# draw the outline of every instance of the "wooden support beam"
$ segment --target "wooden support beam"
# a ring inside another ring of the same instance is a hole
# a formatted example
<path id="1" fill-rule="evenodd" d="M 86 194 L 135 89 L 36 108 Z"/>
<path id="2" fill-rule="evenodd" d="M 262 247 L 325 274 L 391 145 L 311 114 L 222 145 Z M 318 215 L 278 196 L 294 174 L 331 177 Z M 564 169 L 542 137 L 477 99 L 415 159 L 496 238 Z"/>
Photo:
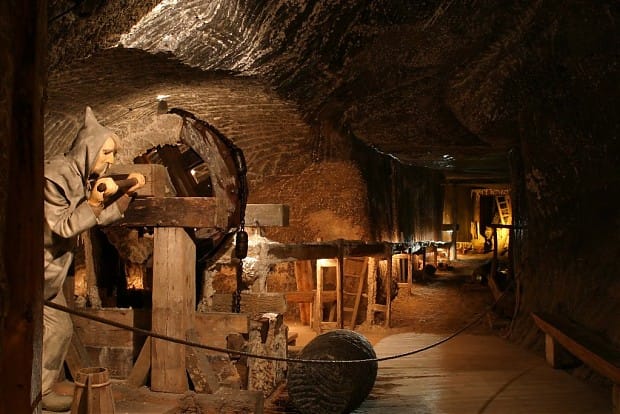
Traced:
<path id="1" fill-rule="evenodd" d="M 131 387 L 138 388 L 146 384 L 151 367 L 151 348 L 152 342 L 151 337 L 147 337 L 144 343 L 136 361 L 126 381 L 126 384 Z"/>
<path id="2" fill-rule="evenodd" d="M 159 227 L 220 228 L 228 228 L 228 214 L 217 214 L 221 209 L 218 200 L 212 197 L 164 197 L 162 198 L 155 198 L 135 199 L 124 214 L 124 218 L 114 223 L 115 226 L 130 226 L 141 227 L 146 226 Z"/>
<path id="3" fill-rule="evenodd" d="M 312 269 L 312 262 L 308 260 L 298 260 L 300 261 L 295 261 L 294 266 L 295 275 L 298 292 L 292 292 L 286 293 L 286 298 L 287 302 L 294 302 L 298 303 L 300 314 L 300 320 L 303 325 L 311 325 L 312 304 L 314 296 L 314 277 Z M 291 295 L 291 293 L 301 294 L 302 300 L 294 300 L 295 296 Z"/>
<path id="4" fill-rule="evenodd" d="M 384 325 L 387 329 L 391 327 L 391 306 L 392 278 L 392 260 L 390 256 L 387 260 L 386 282 L 384 286 L 386 298 L 386 303 L 385 320 Z"/>
<path id="5" fill-rule="evenodd" d="M 188 330 L 194 325 L 195 301 L 195 245 L 183 228 L 156 228 L 154 233 L 152 315 L 152 328 L 155 332 L 177 338 L 186 339 Z M 182 393 L 188 390 L 185 346 L 158 339 L 153 339 L 151 368 L 151 387 L 152 391 Z"/>
<path id="6" fill-rule="evenodd" d="M 273 244 L 269 246 L 268 254 L 273 257 L 283 260 L 314 260 L 339 257 L 388 257 L 391 253 L 391 245 L 388 243 L 368 243 L 356 241 L 336 240 L 335 241 L 316 243 L 292 244 Z"/>
<path id="7" fill-rule="evenodd" d="M 580 363 L 580 361 L 572 355 L 554 339 L 552 335 L 545 333 L 545 357 L 548 364 L 554 369 L 571 368 L 577 367 Z"/>
<path id="8" fill-rule="evenodd" d="M 336 312 L 336 321 L 339 329 L 343 329 L 344 327 L 343 315 L 344 305 L 343 299 L 344 283 L 343 277 L 344 273 L 344 260 L 342 256 L 338 256 L 337 263 L 336 271 L 337 269 L 336 280 L 336 297 L 337 295 L 336 304 L 337 307 Z"/>
<path id="9" fill-rule="evenodd" d="M 372 257 L 368 260 L 367 283 L 367 297 L 368 301 L 366 313 L 366 320 L 370 325 L 374 324 L 375 311 L 377 286 L 376 280 L 378 260 Z"/>
<path id="10" fill-rule="evenodd" d="M 228 215 L 217 213 L 222 211 L 217 199 L 213 197 L 151 197 L 149 198 L 137 198 L 132 202 L 121 220 L 114 223 L 115 226 L 130 226 L 177 227 L 204 228 L 228 227 Z M 250 227 L 257 223 L 263 226 L 288 226 L 288 206 L 280 204 L 248 204 L 246 210 L 246 226 Z"/>
<path id="11" fill-rule="evenodd" d="M 272 244 L 268 246 L 268 255 L 275 258 L 285 261 L 302 260 L 315 260 L 323 258 L 338 257 L 339 248 L 337 244 L 320 244 L 312 243 L 310 244 Z"/>
<path id="12" fill-rule="evenodd" d="M 345 257 L 373 257 L 371 256 L 380 257 L 387 257 L 391 252 L 391 244 L 382 242 L 372 243 L 355 242 L 345 241 L 342 245 L 342 255 Z"/>
<path id="13" fill-rule="evenodd" d="M 314 290 L 310 291 L 304 291 L 284 292 L 287 303 L 309 304 L 313 303 L 315 294 Z"/>
<path id="14" fill-rule="evenodd" d="M 207 393 L 211 394 L 216 392 L 220 386 L 219 380 L 211 365 L 206 351 L 203 349 L 186 346 L 186 366 L 188 374 L 192 382 L 195 391 L 199 393 Z M 198 330 L 191 330 L 188 335 L 188 339 L 195 342 L 200 340 L 198 334 Z"/>
<path id="15" fill-rule="evenodd" d="M 289 206 L 282 204 L 247 204 L 245 214 L 245 227 L 266 226 L 284 227 L 289 225 Z"/>

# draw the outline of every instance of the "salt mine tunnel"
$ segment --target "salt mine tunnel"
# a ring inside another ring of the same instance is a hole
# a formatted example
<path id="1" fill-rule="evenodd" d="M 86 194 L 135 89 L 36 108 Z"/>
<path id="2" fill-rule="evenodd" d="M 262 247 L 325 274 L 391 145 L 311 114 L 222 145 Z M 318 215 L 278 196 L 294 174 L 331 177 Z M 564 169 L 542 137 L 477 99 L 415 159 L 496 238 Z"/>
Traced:
<path id="1" fill-rule="evenodd" d="M 548 2 L 536 0 L 485 1 L 149 0 L 5 0 L 0 6 L 0 120 L 3 162 L 0 175 L 3 261 L 0 276 L 1 413 L 46 412 L 41 386 L 44 310 L 50 308 L 43 287 L 44 161 L 67 152 L 83 124 L 88 106 L 100 124 L 117 134 L 120 144 L 109 173 L 124 176 L 137 170 L 147 178 L 120 221 L 83 232 L 63 288 L 74 331 L 54 392 L 77 400 L 85 396 L 79 379 L 83 369 L 105 370 L 116 412 L 152 414 L 194 412 L 313 413 L 390 411 L 394 413 L 620 413 L 620 312 L 618 174 L 618 57 L 620 5 L 612 0 Z M 372 359 L 361 366 L 290 362 L 296 359 Z M 94 407 L 89 413 L 109 412 L 110 408 Z M 151 333 L 182 340 L 172 343 Z"/>

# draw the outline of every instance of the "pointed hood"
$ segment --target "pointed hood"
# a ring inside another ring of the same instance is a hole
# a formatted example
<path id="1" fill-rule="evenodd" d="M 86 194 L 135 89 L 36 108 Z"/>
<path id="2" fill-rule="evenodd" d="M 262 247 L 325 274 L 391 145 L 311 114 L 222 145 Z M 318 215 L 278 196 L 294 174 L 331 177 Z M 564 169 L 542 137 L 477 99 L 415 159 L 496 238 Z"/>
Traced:
<path id="1" fill-rule="evenodd" d="M 90 174 L 92 168 L 103 145 L 108 138 L 113 138 L 118 149 L 120 145 L 117 135 L 111 130 L 99 124 L 90 107 L 86 106 L 84 124 L 78 133 L 70 149 L 65 155 L 76 167 L 85 182 Z"/>

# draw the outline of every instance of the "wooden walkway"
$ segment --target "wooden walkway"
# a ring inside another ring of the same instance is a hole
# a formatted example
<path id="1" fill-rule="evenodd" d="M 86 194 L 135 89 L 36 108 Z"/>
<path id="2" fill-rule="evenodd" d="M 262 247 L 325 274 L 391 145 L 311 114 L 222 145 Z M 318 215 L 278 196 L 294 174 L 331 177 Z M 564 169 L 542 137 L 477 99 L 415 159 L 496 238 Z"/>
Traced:
<path id="1" fill-rule="evenodd" d="M 455 338 L 432 349 L 410 356 L 380 363 L 376 383 L 368 398 L 354 413 L 359 414 L 563 414 L 610 414 L 612 410 L 611 403 L 611 390 L 587 384 L 562 371 L 554 370 L 547 366 L 543 356 L 533 354 L 495 336 L 461 334 Z M 443 338 L 439 335 L 427 334 L 403 333 L 383 338 L 375 347 L 378 357 L 402 353 L 429 345 Z"/>
<path id="2" fill-rule="evenodd" d="M 543 357 L 529 352 L 495 336 L 462 334 L 455 338 L 432 349 L 410 356 L 380 363 L 376 382 L 369 396 L 354 413 L 359 414 L 611 414 L 611 389 L 582 382 L 563 371 L 554 370 L 547 365 Z M 117 383 L 113 383 L 117 414 L 163 414 L 178 406 L 179 395 L 149 392 L 145 387 L 131 391 Z M 383 338 L 374 346 L 378 357 L 398 354 L 423 347 L 443 339 L 443 335 L 407 333 L 400 333 Z M 279 401 L 282 405 L 265 405 L 265 414 L 300 414 L 286 401 Z"/>

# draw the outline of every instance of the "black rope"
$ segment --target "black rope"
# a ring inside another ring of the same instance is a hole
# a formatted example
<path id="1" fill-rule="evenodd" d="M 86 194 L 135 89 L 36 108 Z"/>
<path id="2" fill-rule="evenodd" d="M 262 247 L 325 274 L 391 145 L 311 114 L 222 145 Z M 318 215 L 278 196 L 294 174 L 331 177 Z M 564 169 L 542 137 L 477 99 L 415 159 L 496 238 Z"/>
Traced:
<path id="1" fill-rule="evenodd" d="M 259 359 L 292 363 L 323 364 L 349 364 L 360 363 L 381 362 L 410 356 L 433 348 L 452 339 L 466 330 L 480 322 L 481 319 L 495 307 L 508 291 L 510 286 L 504 291 L 489 308 L 471 322 L 448 336 L 427 346 L 410 351 L 385 357 L 377 358 L 346 360 L 333 360 L 288 358 L 254 354 L 247 352 L 211 346 L 175 338 L 144 329 L 138 328 L 123 324 L 73 309 L 45 300 L 45 305 L 52 308 L 81 317 L 112 326 L 155 338 L 184 345 L 208 350 L 218 352 Z"/>

